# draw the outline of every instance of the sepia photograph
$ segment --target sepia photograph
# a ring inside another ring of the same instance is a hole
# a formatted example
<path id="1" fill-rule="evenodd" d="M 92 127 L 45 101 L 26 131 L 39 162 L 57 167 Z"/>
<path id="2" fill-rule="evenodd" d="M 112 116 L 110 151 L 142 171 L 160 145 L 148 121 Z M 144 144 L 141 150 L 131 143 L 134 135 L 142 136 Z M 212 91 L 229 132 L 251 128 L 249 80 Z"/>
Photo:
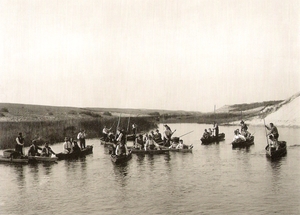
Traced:
<path id="1" fill-rule="evenodd" d="M 300 0 L 49 0 L 0 0 L 0 215 L 32 215 L 36 214 L 79 215 L 83 214 L 102 215 L 161 215 L 262 214 L 300 214 Z"/>

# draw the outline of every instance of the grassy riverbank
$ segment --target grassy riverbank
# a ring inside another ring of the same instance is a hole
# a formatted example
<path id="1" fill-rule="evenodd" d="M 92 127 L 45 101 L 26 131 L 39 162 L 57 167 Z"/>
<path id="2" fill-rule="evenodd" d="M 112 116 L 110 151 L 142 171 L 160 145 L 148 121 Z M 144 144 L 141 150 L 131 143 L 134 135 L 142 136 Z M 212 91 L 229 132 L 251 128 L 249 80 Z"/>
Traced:
<path id="1" fill-rule="evenodd" d="M 10 148 L 14 148 L 16 142 L 15 140 L 19 132 L 22 132 L 25 139 L 25 145 L 28 147 L 32 139 L 39 139 L 41 143 L 47 140 L 51 143 L 58 142 L 62 142 L 65 136 L 76 138 L 80 128 L 85 130 L 89 138 L 101 137 L 102 130 L 105 125 L 109 127 L 113 126 L 114 132 L 120 116 L 120 126 L 127 130 L 128 127 L 130 134 L 131 123 L 137 123 L 139 132 L 156 128 L 158 123 L 195 123 L 212 124 L 215 120 L 220 124 L 225 124 L 236 121 L 249 119 L 260 114 L 261 109 L 267 106 L 277 104 L 282 101 L 272 101 L 266 102 L 225 106 L 214 112 L 208 113 L 185 111 L 151 110 L 143 109 L 128 109 L 106 108 L 86 108 L 64 107 L 33 105 L 18 104 L 0 103 L 0 149 Z"/>

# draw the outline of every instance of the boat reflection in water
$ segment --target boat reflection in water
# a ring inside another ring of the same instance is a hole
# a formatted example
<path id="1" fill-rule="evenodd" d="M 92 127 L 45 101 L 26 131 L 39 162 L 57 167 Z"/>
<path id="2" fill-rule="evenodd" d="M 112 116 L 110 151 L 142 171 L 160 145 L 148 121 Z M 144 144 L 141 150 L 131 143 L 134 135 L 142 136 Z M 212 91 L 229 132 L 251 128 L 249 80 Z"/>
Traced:
<path id="1" fill-rule="evenodd" d="M 24 165 L 4 164 L 0 165 L 1 176 L 0 191 L 1 214 L 121 214 L 239 214 L 243 213 L 264 214 L 299 214 L 300 184 L 300 165 L 298 164 L 300 149 L 297 145 L 300 141 L 300 137 L 285 135 L 291 133 L 300 133 L 300 129 L 294 128 L 280 128 L 280 137 L 284 138 L 287 143 L 288 154 L 277 160 L 266 159 L 265 145 L 266 147 L 265 128 L 251 126 L 251 130 L 255 133 L 255 144 L 250 147 L 233 149 L 231 143 L 233 137 L 229 137 L 235 128 L 231 126 L 219 126 L 221 131 L 226 134 L 226 139 L 218 144 L 202 145 L 199 138 L 207 125 L 195 124 L 171 124 L 172 129 L 185 133 L 194 130 L 194 132 L 182 138 L 187 145 L 193 144 L 193 153 L 183 153 L 171 152 L 167 154 L 155 155 L 139 155 L 133 154 L 131 160 L 116 166 L 111 160 L 106 148 L 99 144 L 99 139 L 87 139 L 87 144 L 94 145 L 93 153 L 82 158 L 70 160 L 62 160 L 52 164 L 42 163 Z M 56 152 L 62 151 L 62 143 L 50 146 Z M 30 207 L 33 202 L 37 203 L 35 207 Z M 158 130 L 162 130 L 161 124 Z"/>

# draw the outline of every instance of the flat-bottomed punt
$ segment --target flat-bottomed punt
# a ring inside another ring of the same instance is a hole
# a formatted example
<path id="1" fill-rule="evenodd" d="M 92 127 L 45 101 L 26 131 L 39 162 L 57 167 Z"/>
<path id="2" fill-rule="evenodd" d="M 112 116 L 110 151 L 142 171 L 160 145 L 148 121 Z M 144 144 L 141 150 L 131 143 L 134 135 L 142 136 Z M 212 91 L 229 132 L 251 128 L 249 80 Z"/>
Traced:
<path id="1" fill-rule="evenodd" d="M 239 148 L 248 147 L 254 144 L 254 136 L 250 136 L 250 137 L 245 140 L 247 141 L 239 141 L 241 140 L 237 141 L 233 141 L 232 144 L 232 148 Z"/>
<path id="2" fill-rule="evenodd" d="M 58 159 L 59 158 L 55 156 L 53 157 L 37 156 L 28 156 L 29 161 L 30 163 L 41 162 L 56 162 Z"/>
<path id="3" fill-rule="evenodd" d="M 151 150 L 138 149 L 131 147 L 129 147 L 127 148 L 131 150 L 133 154 L 164 154 L 169 153 L 170 150 L 169 149 Z"/>
<path id="4" fill-rule="evenodd" d="M 29 160 L 27 159 L 29 158 L 22 157 L 20 158 L 6 157 L 2 155 L 0 155 L 0 162 L 9 163 L 16 163 L 23 164 L 27 164 Z"/>
<path id="5" fill-rule="evenodd" d="M 270 148 L 268 144 L 265 148 L 266 154 L 266 155 L 271 158 L 273 159 L 274 158 L 278 158 L 284 156 L 287 152 L 286 141 L 278 141 L 279 143 L 279 147 L 276 151 L 276 148 L 272 148 L 272 147 Z"/>
<path id="6" fill-rule="evenodd" d="M 129 154 L 125 156 L 119 156 L 110 154 L 112 155 L 110 155 L 111 159 L 112 162 L 116 164 L 120 164 L 124 163 L 128 161 L 132 158 L 132 153 L 133 152 L 129 151 Z"/>
<path id="7" fill-rule="evenodd" d="M 85 146 L 87 147 L 83 149 L 82 150 L 70 153 L 66 154 L 68 153 L 59 153 L 55 155 L 58 157 L 58 160 L 62 160 L 77 159 L 81 157 L 84 157 L 89 154 L 93 153 L 93 146 L 91 145 L 87 145 L 89 146 Z"/>
<path id="8" fill-rule="evenodd" d="M 200 139 L 203 145 L 204 144 L 208 144 L 221 141 L 225 139 L 225 133 L 221 133 L 217 136 L 219 137 L 213 136 L 212 136 L 208 138 L 203 138 L 203 137 Z"/>
<path id="9" fill-rule="evenodd" d="M 11 163 L 27 164 L 28 162 L 28 157 L 24 156 L 12 149 L 8 149 L 3 151 L 3 155 L 0 155 L 0 162 Z"/>

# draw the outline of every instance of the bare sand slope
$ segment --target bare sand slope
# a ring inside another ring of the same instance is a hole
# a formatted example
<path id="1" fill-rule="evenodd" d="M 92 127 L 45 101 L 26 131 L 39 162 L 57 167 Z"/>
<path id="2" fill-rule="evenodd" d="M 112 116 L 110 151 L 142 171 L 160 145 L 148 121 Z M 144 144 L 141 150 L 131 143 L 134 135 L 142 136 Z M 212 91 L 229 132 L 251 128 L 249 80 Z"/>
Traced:
<path id="1" fill-rule="evenodd" d="M 277 126 L 294 127 L 300 127 L 300 92 L 298 92 L 298 93 L 280 103 L 276 105 L 266 107 L 261 111 L 261 115 L 267 115 L 265 118 L 265 122 L 268 124 L 272 122 L 273 123 Z M 260 117 L 256 117 L 251 120 L 246 122 L 254 125 L 264 125 L 263 119 Z"/>

